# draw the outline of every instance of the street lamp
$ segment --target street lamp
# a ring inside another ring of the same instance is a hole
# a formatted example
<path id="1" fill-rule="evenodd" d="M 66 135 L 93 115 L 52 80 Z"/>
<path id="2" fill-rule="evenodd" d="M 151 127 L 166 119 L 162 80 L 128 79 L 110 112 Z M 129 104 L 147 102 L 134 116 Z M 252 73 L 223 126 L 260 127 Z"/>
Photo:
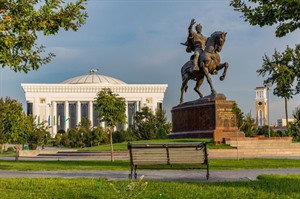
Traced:
<path id="1" fill-rule="evenodd" d="M 268 136 L 270 139 L 270 130 L 269 115 L 269 89 L 272 85 L 271 82 L 267 81 L 264 81 L 264 86 L 267 90 L 267 119 L 268 123 L 267 121 L 268 125 Z"/>

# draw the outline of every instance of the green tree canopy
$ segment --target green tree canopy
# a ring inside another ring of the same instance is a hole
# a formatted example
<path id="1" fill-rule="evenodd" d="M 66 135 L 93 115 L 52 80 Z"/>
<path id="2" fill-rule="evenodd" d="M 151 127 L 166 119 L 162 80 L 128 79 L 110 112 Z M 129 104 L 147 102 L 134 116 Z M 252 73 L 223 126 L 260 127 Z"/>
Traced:
<path id="1" fill-rule="evenodd" d="M 4 99 L 0 97 L 0 135 L 1 139 L 0 142 L 1 144 L 5 143 L 20 144 L 25 144 L 29 135 L 29 132 L 28 121 L 25 114 L 23 112 L 22 104 L 16 100 L 8 97 Z"/>
<path id="2" fill-rule="evenodd" d="M 238 106 L 237 103 L 234 103 L 232 108 L 232 112 L 235 114 L 236 118 L 236 125 L 238 128 L 239 129 L 242 127 L 243 123 L 244 115 L 242 114 L 244 114 Z"/>
<path id="3" fill-rule="evenodd" d="M 36 123 L 36 117 L 33 117 L 32 115 L 28 115 L 26 116 L 25 131 L 28 135 L 27 143 L 29 144 L 29 149 L 34 150 L 37 148 L 37 145 L 46 145 L 48 141 L 49 139 L 50 141 L 51 136 L 48 130 L 48 128 L 45 124 L 48 122 L 44 121 L 39 124 Z"/>
<path id="4" fill-rule="evenodd" d="M 243 13 L 243 17 L 245 21 L 247 21 L 252 25 L 258 25 L 261 27 L 266 25 L 270 26 L 278 24 L 277 28 L 275 33 L 277 37 L 282 37 L 289 33 L 294 31 L 300 27 L 300 0 L 250 0 L 246 3 L 245 1 L 239 0 L 231 0 L 230 5 L 238 11 Z"/>
<path id="5" fill-rule="evenodd" d="M 64 0 L 0 0 L 0 64 L 2 68 L 7 67 L 15 71 L 22 71 L 26 73 L 31 70 L 37 70 L 42 65 L 50 62 L 54 56 L 53 52 L 45 55 L 45 46 L 41 45 L 38 45 L 38 36 L 41 31 L 45 36 L 56 34 L 60 29 L 77 31 L 79 27 L 85 23 L 88 14 L 84 10 L 84 2 L 87 0 L 77 0 L 73 2 L 65 3 Z"/>
<path id="6" fill-rule="evenodd" d="M 126 116 L 125 112 L 126 110 L 126 106 L 125 99 L 120 97 L 116 94 L 115 94 L 108 88 L 103 88 L 97 95 L 96 102 L 96 106 L 98 110 L 99 114 L 98 118 L 103 122 L 106 122 L 107 126 L 112 127 L 118 126 L 116 125 L 118 124 L 125 124 L 126 122 Z"/>
<path id="7" fill-rule="evenodd" d="M 276 96 L 284 98 L 285 104 L 286 120 L 288 120 L 287 101 L 300 92 L 300 78 L 299 74 L 300 64 L 299 66 L 300 60 L 300 45 L 296 45 L 295 49 L 291 49 L 288 45 L 285 51 L 281 53 L 276 50 L 275 51 L 271 58 L 266 55 L 263 58 L 263 64 L 261 68 L 256 72 L 263 77 L 268 76 L 265 80 L 266 83 L 270 83 L 275 86 L 273 93 Z"/>
<path id="8" fill-rule="evenodd" d="M 293 138 L 294 141 L 300 142 L 300 106 L 298 106 L 298 108 L 297 106 L 293 112 L 294 122 L 292 122 L 292 123 L 288 125 L 288 129 L 289 133 Z"/>
<path id="9" fill-rule="evenodd" d="M 160 139 L 168 137 L 167 136 L 167 134 L 169 134 L 171 130 L 171 125 L 172 124 L 167 121 L 166 112 L 163 110 L 156 110 L 155 114 L 151 111 L 149 107 L 144 107 L 140 110 L 142 111 L 138 111 L 135 113 L 134 122 L 134 127 L 133 132 L 135 136 L 138 140 L 146 140 L 158 138 Z"/>
<path id="10" fill-rule="evenodd" d="M 115 94 L 108 88 L 105 88 L 98 92 L 96 99 L 96 106 L 98 110 L 99 115 L 98 117 L 101 121 L 106 122 L 106 123 L 109 128 L 110 139 L 111 155 L 111 161 L 114 161 L 113 152 L 113 140 L 112 135 L 114 127 L 118 124 L 125 124 L 126 122 L 126 106 L 125 99 Z"/>
<path id="11" fill-rule="evenodd" d="M 254 117 L 253 119 L 251 113 L 252 112 L 250 112 L 246 114 L 243 120 L 243 123 L 240 129 L 240 130 L 244 132 L 246 137 L 256 136 L 257 134 L 257 127 L 255 121 Z"/>

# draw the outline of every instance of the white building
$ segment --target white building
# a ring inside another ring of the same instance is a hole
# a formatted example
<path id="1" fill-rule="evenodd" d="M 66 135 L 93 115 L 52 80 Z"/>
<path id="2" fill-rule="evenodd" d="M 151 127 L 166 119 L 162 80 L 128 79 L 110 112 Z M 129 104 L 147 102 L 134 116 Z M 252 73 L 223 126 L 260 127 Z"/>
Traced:
<path id="1" fill-rule="evenodd" d="M 286 121 L 286 119 L 284 118 L 280 119 L 277 119 L 277 126 L 280 127 L 286 127 L 287 126 Z M 295 121 L 295 119 L 293 118 L 288 118 L 288 123 L 294 123 Z"/>
<path id="2" fill-rule="evenodd" d="M 161 109 L 164 98 L 164 94 L 168 85 L 164 84 L 127 84 L 124 82 L 115 78 L 97 74 L 98 70 L 91 70 L 89 75 L 78 76 L 64 81 L 58 84 L 21 84 L 24 91 L 27 104 L 27 114 L 31 114 L 37 117 L 37 123 L 47 121 L 51 135 L 54 137 L 59 130 L 62 129 L 66 131 L 70 128 L 74 128 L 81 120 L 81 118 L 88 118 L 91 122 L 93 126 L 103 125 L 105 124 L 100 124 L 97 118 L 98 114 L 95 105 L 95 99 L 98 92 L 105 88 L 110 88 L 113 93 L 117 94 L 125 99 L 127 106 L 126 105 L 127 125 L 120 127 L 126 129 L 129 125 L 133 124 L 133 114 L 141 109 L 142 107 L 147 106 L 152 110 Z"/>

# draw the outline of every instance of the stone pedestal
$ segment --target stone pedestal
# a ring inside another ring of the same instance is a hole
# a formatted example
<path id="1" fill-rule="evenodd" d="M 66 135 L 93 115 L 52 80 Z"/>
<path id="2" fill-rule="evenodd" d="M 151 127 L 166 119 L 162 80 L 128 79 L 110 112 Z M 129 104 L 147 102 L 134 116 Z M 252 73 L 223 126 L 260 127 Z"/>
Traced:
<path id="1" fill-rule="evenodd" d="M 169 138 L 213 138 L 215 143 L 221 143 L 224 137 L 227 137 L 227 135 L 232 134 L 238 132 L 238 128 L 236 126 L 236 119 L 235 115 L 232 111 L 232 107 L 235 101 L 227 100 L 224 94 L 215 94 L 197 100 L 184 103 L 177 106 L 173 107 L 171 111 L 172 115 L 172 132 L 169 136 Z"/>

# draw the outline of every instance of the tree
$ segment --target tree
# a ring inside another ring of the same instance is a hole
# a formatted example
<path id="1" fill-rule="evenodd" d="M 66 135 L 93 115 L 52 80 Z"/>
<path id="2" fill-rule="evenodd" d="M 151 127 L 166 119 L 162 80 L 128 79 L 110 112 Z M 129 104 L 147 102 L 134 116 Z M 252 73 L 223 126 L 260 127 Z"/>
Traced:
<path id="1" fill-rule="evenodd" d="M 79 135 L 80 135 L 79 139 L 80 137 L 79 143 L 78 143 L 80 147 L 90 146 L 91 145 L 90 140 L 91 142 L 92 132 L 92 128 L 91 121 L 87 118 L 82 118 L 80 123 L 78 124 L 77 129 Z"/>
<path id="2" fill-rule="evenodd" d="M 155 114 L 153 114 L 149 107 L 143 107 L 142 110 L 135 113 L 134 122 L 134 127 L 133 132 L 135 136 L 138 140 L 146 140 L 158 138 L 166 138 L 167 134 L 169 134 L 171 130 L 171 125 L 167 120 L 166 115 L 164 110 L 156 110 Z"/>
<path id="3" fill-rule="evenodd" d="M 284 52 L 280 53 L 275 48 L 275 52 L 270 59 L 266 54 L 263 58 L 263 64 L 261 69 L 257 70 L 257 73 L 263 77 L 268 76 L 268 78 L 264 81 L 267 83 L 275 84 L 276 86 L 273 91 L 273 95 L 284 98 L 285 102 L 285 109 L 286 121 L 288 124 L 288 111 L 287 106 L 288 100 L 292 98 L 292 97 L 300 92 L 300 78 L 299 74 L 300 52 L 300 45 L 296 45 L 296 49 L 293 49 L 288 46 Z M 295 87 L 294 82 L 298 81 Z"/>
<path id="4" fill-rule="evenodd" d="M 289 33 L 294 31 L 300 27 L 300 1 L 296 0 L 274 0 L 270 1 L 262 0 L 248 0 L 248 3 L 245 3 L 245 1 L 239 0 L 231 0 L 230 6 L 234 7 L 236 11 L 242 12 L 244 20 L 249 22 L 252 26 L 259 25 L 260 27 L 265 26 L 271 26 L 275 24 L 279 24 L 278 25 L 275 32 L 277 37 L 282 37 Z"/>
<path id="5" fill-rule="evenodd" d="M 26 118 L 27 122 L 26 123 L 25 131 L 29 134 L 27 141 L 28 145 L 29 145 L 29 149 L 34 150 L 37 148 L 37 145 L 42 145 L 42 146 L 46 145 L 51 136 L 45 124 L 47 122 L 45 121 L 39 124 L 36 123 L 36 117 L 34 117 L 31 115 L 27 115 Z"/>
<path id="6" fill-rule="evenodd" d="M 96 102 L 96 106 L 98 110 L 99 114 L 98 118 L 103 122 L 107 122 L 106 123 L 109 129 L 110 141 L 111 155 L 111 159 L 112 163 L 114 161 L 113 150 L 113 140 L 112 135 L 114 128 L 118 124 L 125 124 L 126 122 L 126 116 L 125 112 L 126 110 L 126 106 L 125 99 L 120 97 L 116 94 L 114 94 L 109 88 L 105 88 L 101 90 L 101 91 L 97 93 Z"/>
<path id="7" fill-rule="evenodd" d="M 148 140 L 153 139 L 156 137 L 156 133 L 155 116 L 148 107 L 143 107 L 141 110 L 136 112 L 134 118 L 134 127 L 133 132 L 135 136 L 138 140 Z"/>
<path id="8" fill-rule="evenodd" d="M 237 103 L 234 103 L 232 108 L 232 112 L 235 114 L 236 118 L 236 125 L 238 128 L 239 129 L 242 127 L 243 123 L 244 115 L 242 114 L 244 114 L 238 106 Z"/>
<path id="9" fill-rule="evenodd" d="M 24 144 L 27 142 L 27 138 L 29 137 L 29 129 L 27 125 L 26 125 L 28 121 L 25 114 L 23 112 L 22 104 L 17 101 L 17 100 L 6 97 L 5 99 L 1 98 L 0 99 L 0 139 L 1 137 L 0 144 L 8 143 L 15 144 L 16 144 L 16 160 L 18 160 L 20 147 L 19 144 Z"/>
<path id="10" fill-rule="evenodd" d="M 294 122 L 292 122 L 292 123 L 288 125 L 288 131 L 290 131 L 289 133 L 293 138 L 293 140 L 299 142 L 300 140 L 300 105 L 299 107 L 295 107 L 297 108 L 293 111 Z"/>
<path id="11" fill-rule="evenodd" d="M 172 126 L 170 122 L 167 121 L 166 112 L 165 110 L 157 109 L 155 113 L 156 128 L 156 138 L 159 139 L 163 139 L 167 138 L 167 136 L 171 131 Z"/>
<path id="12" fill-rule="evenodd" d="M 45 51 L 45 45 L 38 46 L 38 36 L 41 32 L 45 36 L 57 34 L 60 29 L 77 31 L 79 27 L 85 23 L 88 14 L 84 10 L 84 2 L 87 0 L 76 0 L 75 2 L 65 3 L 64 0 L 0 0 L 0 64 L 2 68 L 7 67 L 15 71 L 22 71 L 26 73 L 31 70 L 37 70 L 42 65 L 50 62 L 55 55 L 52 53 L 48 53 L 48 55 L 44 55 Z"/>
<path id="13" fill-rule="evenodd" d="M 257 134 L 257 127 L 255 123 L 255 119 L 253 118 L 252 117 L 251 112 L 250 112 L 246 114 L 243 120 L 243 123 L 240 129 L 240 130 L 244 132 L 246 136 L 256 136 Z"/>

